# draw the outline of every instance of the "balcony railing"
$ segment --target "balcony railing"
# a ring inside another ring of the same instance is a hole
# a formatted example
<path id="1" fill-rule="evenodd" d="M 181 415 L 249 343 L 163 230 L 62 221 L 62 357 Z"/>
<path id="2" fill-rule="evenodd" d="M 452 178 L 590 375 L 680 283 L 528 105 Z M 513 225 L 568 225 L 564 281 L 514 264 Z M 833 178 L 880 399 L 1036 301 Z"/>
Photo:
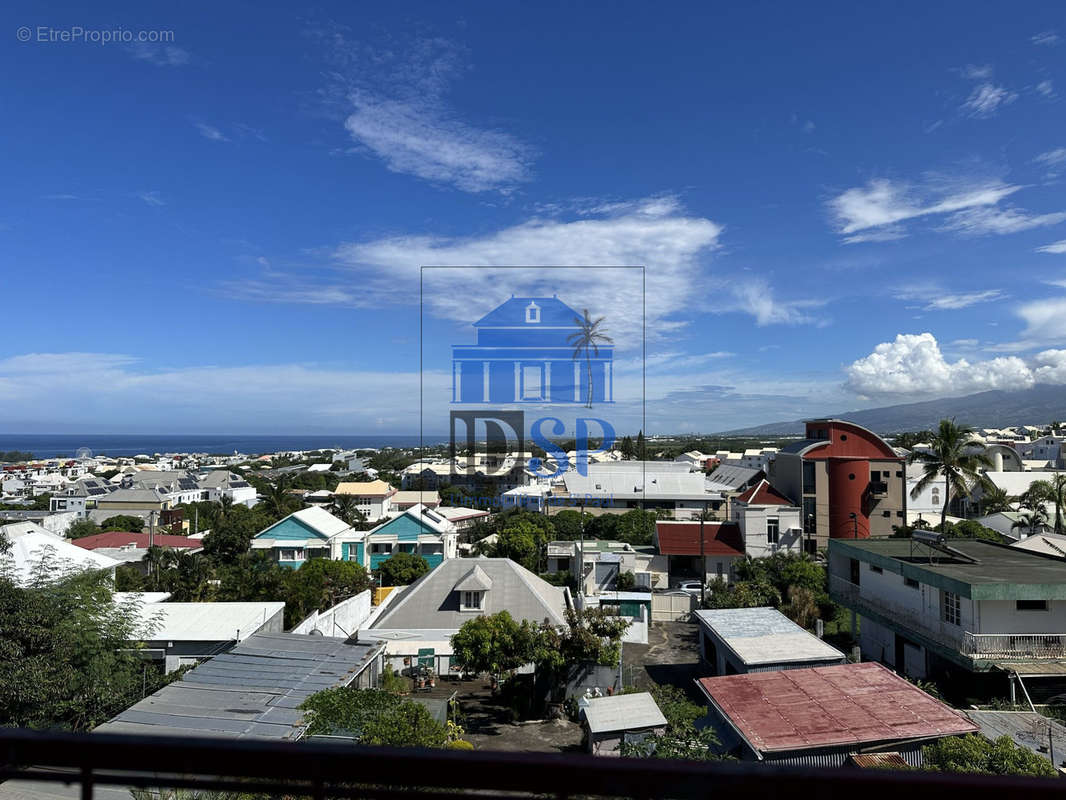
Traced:
<path id="1" fill-rule="evenodd" d="M 923 615 L 903 605 L 863 596 L 860 587 L 841 577 L 830 575 L 830 590 L 833 597 L 859 613 L 866 609 L 930 639 L 947 646 L 972 659 L 993 660 L 1029 660 L 1066 658 L 1066 634 L 990 633 L 972 633 L 931 615 Z"/>
<path id="2" fill-rule="evenodd" d="M 300 798 L 433 798 L 573 798 L 707 798 L 713 794 L 740 800 L 783 798 L 894 800 L 905 793 L 911 800 L 940 800 L 946 792 L 964 793 L 969 800 L 998 800 L 1011 795 L 1032 800 L 1059 800 L 1062 792 L 1060 781 L 915 771 L 773 768 L 761 763 L 732 761 L 703 763 L 536 753 L 467 752 L 415 749 L 369 748 L 337 743 L 202 739 L 101 734 L 65 734 L 0 728 L 0 780 L 38 781 L 78 786 L 69 795 L 91 800 L 96 786 L 184 789 L 193 792 L 230 792 L 296 800 Z"/>

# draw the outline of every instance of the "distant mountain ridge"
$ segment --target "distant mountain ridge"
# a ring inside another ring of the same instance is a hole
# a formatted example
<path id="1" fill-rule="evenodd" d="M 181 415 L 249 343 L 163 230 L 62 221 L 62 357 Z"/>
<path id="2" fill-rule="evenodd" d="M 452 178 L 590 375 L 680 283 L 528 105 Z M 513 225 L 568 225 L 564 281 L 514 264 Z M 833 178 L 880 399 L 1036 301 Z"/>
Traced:
<path id="1" fill-rule="evenodd" d="M 936 428 L 940 419 L 955 417 L 957 422 L 977 427 L 1002 427 L 1024 424 L 1043 424 L 1055 420 L 1066 420 L 1066 386 L 1039 384 L 1031 388 L 1017 391 L 993 390 L 965 396 L 894 405 L 871 409 L 820 415 L 824 417 L 845 419 L 883 434 Z M 803 420 L 767 424 L 724 432 L 724 435 L 751 436 L 804 434 Z"/>

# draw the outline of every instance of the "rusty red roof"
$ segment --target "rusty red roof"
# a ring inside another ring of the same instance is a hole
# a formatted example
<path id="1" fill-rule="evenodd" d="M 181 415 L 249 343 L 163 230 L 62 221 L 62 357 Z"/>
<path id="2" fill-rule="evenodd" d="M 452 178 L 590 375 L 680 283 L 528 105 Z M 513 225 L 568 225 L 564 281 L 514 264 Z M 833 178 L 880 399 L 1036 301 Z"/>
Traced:
<path id="1" fill-rule="evenodd" d="M 698 679 L 699 686 L 755 751 L 765 753 L 939 737 L 976 732 L 978 727 L 961 713 L 942 703 L 877 663 L 868 662 L 804 669 L 753 673 Z"/>
<path id="2" fill-rule="evenodd" d="M 736 501 L 744 502 L 753 505 L 777 505 L 794 506 L 793 502 L 775 489 L 770 484 L 765 478 L 737 497 Z"/>
<path id="3" fill-rule="evenodd" d="M 149 533 L 144 533 L 110 531 L 73 540 L 72 543 L 87 550 L 94 550 L 100 548 L 118 548 L 130 545 L 140 548 L 147 548 L 149 544 Z M 159 547 L 179 549 L 189 549 L 200 548 L 204 545 L 201 540 L 176 535 L 156 533 L 154 537 L 154 544 Z"/>
<path id="4" fill-rule="evenodd" d="M 656 523 L 656 536 L 660 554 L 673 555 L 700 555 L 700 521 L 687 522 L 669 521 L 664 520 Z M 703 525 L 704 531 L 704 555 L 717 555 L 743 556 L 745 551 L 742 537 L 738 526 L 731 522 L 705 521 Z"/>

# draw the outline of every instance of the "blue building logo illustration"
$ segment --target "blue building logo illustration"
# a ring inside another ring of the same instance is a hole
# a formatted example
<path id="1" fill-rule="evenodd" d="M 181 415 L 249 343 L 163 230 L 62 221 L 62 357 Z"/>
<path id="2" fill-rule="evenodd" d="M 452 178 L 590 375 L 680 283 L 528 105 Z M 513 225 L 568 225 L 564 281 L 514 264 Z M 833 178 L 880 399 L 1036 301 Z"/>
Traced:
<path id="1" fill-rule="evenodd" d="M 452 403 L 493 405 L 576 404 L 613 403 L 613 348 L 610 338 L 596 332 L 599 321 L 589 317 L 588 311 L 578 312 L 556 297 L 512 297 L 473 324 L 476 331 L 476 344 L 452 346 Z"/>

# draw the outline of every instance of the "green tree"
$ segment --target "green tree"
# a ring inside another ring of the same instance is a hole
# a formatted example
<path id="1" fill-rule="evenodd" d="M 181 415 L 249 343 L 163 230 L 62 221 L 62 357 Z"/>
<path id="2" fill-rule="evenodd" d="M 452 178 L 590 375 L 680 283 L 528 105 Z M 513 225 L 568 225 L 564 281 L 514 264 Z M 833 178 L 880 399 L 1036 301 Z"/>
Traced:
<path id="1" fill-rule="evenodd" d="M 157 669 L 141 660 L 134 651 L 138 642 L 150 633 L 140 624 L 134 603 L 114 604 L 110 576 L 104 571 L 89 571 L 64 576 L 54 554 L 46 552 L 36 565 L 28 585 L 22 587 L 0 576 L 0 699 L 0 725 L 88 731 L 141 698 L 145 683 L 153 692 L 161 678 Z"/>
<path id="2" fill-rule="evenodd" d="M 493 551 L 494 558 L 507 558 L 534 572 L 539 572 L 546 557 L 546 547 L 547 541 L 542 530 L 523 519 L 517 519 L 499 533 Z"/>
<path id="3" fill-rule="evenodd" d="M 365 515 L 359 510 L 355 495 L 334 495 L 330 508 L 331 513 L 355 529 L 362 529 L 363 524 L 367 521 Z"/>
<path id="4" fill-rule="evenodd" d="M 694 723 L 705 714 L 705 707 L 690 701 L 682 691 L 674 686 L 668 684 L 654 687 L 650 693 L 668 722 L 664 733 L 645 736 L 640 742 L 624 743 L 619 748 L 623 756 L 633 757 L 681 759 L 696 761 L 718 760 L 713 749 L 719 742 L 711 728 L 697 729 Z"/>
<path id="5" fill-rule="evenodd" d="M 115 515 L 102 521 L 100 525 L 100 530 L 105 532 L 110 531 L 132 532 L 137 533 L 141 532 L 145 527 L 145 521 L 141 517 L 133 515 Z"/>
<path id="6" fill-rule="evenodd" d="M 1050 500 L 1053 504 L 1055 509 L 1054 526 L 1055 533 L 1062 534 L 1066 528 L 1066 521 L 1063 510 L 1066 505 L 1066 474 L 1059 473 L 1055 475 L 1050 483 L 1051 487 Z"/>
<path id="7" fill-rule="evenodd" d="M 634 460 L 636 453 L 636 449 L 632 437 L 626 434 L 623 438 L 619 446 L 619 450 L 624 460 Z"/>
<path id="8" fill-rule="evenodd" d="M 551 517 L 556 539 L 573 541 L 581 538 L 583 525 L 587 524 L 589 515 L 583 513 L 574 509 L 564 509 Z"/>
<path id="9" fill-rule="evenodd" d="M 989 514 L 1013 510 L 1013 505 L 1017 500 L 1017 498 L 1012 497 L 1006 490 L 994 485 L 983 488 L 980 503 L 980 508 L 984 514 Z"/>
<path id="10" fill-rule="evenodd" d="M 644 511 L 640 509 L 633 509 L 618 516 L 617 527 L 615 533 L 617 539 L 635 546 L 647 546 L 652 544 L 656 527 L 656 514 L 652 511 Z"/>
<path id="11" fill-rule="evenodd" d="M 1028 535 L 1033 535 L 1047 524 L 1048 520 L 1048 514 L 1041 505 L 1028 510 L 1022 511 L 1016 520 L 1011 524 L 1011 530 L 1020 529 L 1028 530 Z"/>
<path id="12" fill-rule="evenodd" d="M 646 449 L 645 438 L 642 430 L 639 430 L 636 442 L 636 459 L 641 461 L 646 460 Z"/>
<path id="13" fill-rule="evenodd" d="M 943 738 L 922 748 L 923 760 L 926 769 L 947 772 L 1043 777 L 1058 778 L 1057 771 L 1050 761 L 1024 747 L 1015 744 L 1009 736 L 1004 735 L 992 741 L 978 734 L 970 734 L 965 736 Z"/>
<path id="14" fill-rule="evenodd" d="M 980 471 L 982 467 L 987 469 L 992 467 L 992 461 L 984 451 L 984 445 L 974 437 L 973 428 L 956 424 L 954 420 L 942 419 L 937 431 L 930 433 L 928 441 L 931 447 L 930 451 L 918 450 L 912 451 L 908 457 L 908 463 L 921 463 L 924 467 L 923 475 L 911 491 L 911 498 L 915 499 L 927 488 L 937 480 L 943 479 L 945 486 L 945 496 L 941 516 L 941 526 L 945 524 L 950 501 L 953 496 L 964 497 L 977 485 L 988 488 L 989 482 Z"/>
<path id="15" fill-rule="evenodd" d="M 503 676 L 533 661 L 534 647 L 538 630 L 527 621 L 517 622 L 506 610 L 490 615 L 479 616 L 465 622 L 451 638 L 454 659 L 467 671 L 488 673 L 498 680 Z"/>
<path id="16" fill-rule="evenodd" d="M 372 587 L 373 583 L 369 575 L 362 565 L 352 561 L 336 561 L 325 558 L 316 558 L 305 562 L 297 569 L 288 571 L 285 589 L 286 615 L 287 627 L 292 627 L 314 611 L 323 611 Z"/>
<path id="17" fill-rule="evenodd" d="M 300 501 L 295 496 L 289 493 L 291 482 L 284 474 L 268 487 L 262 499 L 262 504 L 266 512 L 276 520 L 287 516 L 300 508 Z"/>
<path id="18" fill-rule="evenodd" d="M 382 562 L 378 568 L 378 572 L 383 586 L 401 586 L 408 585 L 429 572 L 429 564 L 423 557 L 414 554 L 399 552 Z"/>
<path id="19" fill-rule="evenodd" d="M 94 522 L 88 519 L 74 521 L 68 528 L 66 532 L 67 538 L 74 540 L 101 533 L 100 527 Z"/>
<path id="20" fill-rule="evenodd" d="M 343 687 L 325 690 L 312 694 L 299 707 L 310 712 L 307 735 L 352 735 L 361 745 L 443 748 L 448 743 L 448 729 L 436 721 L 422 705 L 379 689 L 360 689 Z"/>
<path id="21" fill-rule="evenodd" d="M 588 309 L 584 309 L 582 317 L 573 318 L 581 330 L 567 336 L 569 345 L 575 348 L 573 354 L 573 360 L 576 361 L 584 354 L 587 370 L 587 394 L 586 407 L 591 409 L 593 405 L 593 377 L 591 363 L 591 355 L 599 356 L 599 346 L 614 343 L 602 326 L 605 320 L 604 316 L 594 320 L 590 317 Z"/>

